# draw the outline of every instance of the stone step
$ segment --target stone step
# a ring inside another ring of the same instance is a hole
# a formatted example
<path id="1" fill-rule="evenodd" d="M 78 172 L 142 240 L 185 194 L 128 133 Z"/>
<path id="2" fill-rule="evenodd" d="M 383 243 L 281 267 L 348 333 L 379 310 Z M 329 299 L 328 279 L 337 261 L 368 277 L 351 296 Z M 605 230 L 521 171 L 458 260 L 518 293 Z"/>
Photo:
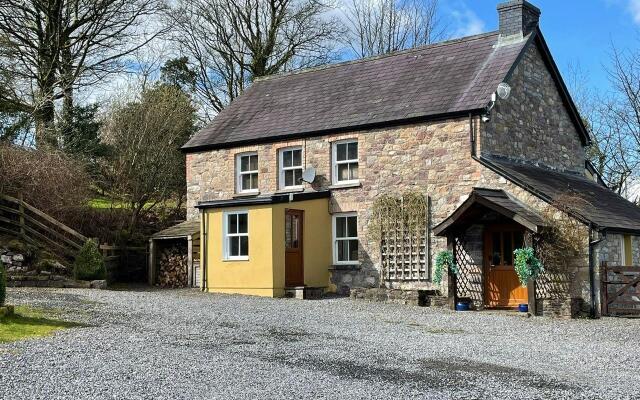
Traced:
<path id="1" fill-rule="evenodd" d="M 315 299 L 321 299 L 323 296 L 326 288 L 322 287 L 316 287 L 301 286 L 297 287 L 288 287 L 284 289 L 285 294 L 284 297 L 287 298 L 306 299 L 310 300 Z"/>

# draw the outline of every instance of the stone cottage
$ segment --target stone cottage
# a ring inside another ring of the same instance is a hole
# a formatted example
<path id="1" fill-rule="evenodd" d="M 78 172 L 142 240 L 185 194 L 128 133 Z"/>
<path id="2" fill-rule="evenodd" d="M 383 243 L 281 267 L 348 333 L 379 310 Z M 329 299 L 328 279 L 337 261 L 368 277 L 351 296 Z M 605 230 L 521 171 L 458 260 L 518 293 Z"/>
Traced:
<path id="1" fill-rule="evenodd" d="M 282 296 L 293 290 L 320 290 L 347 293 L 357 288 L 386 288 L 395 293 L 440 292 L 454 299 L 467 298 L 477 308 L 512 307 L 525 303 L 545 312 L 598 312 L 600 263 L 640 265 L 640 209 L 608 189 L 587 161 L 585 150 L 591 141 L 538 26 L 541 11 L 526 1 L 516 0 L 498 5 L 500 30 L 381 56 L 260 79 L 184 146 L 187 159 L 188 218 L 201 220 L 203 288 L 213 292 Z M 520 286 L 513 265 L 513 249 L 535 245 L 554 219 L 575 222 L 580 247 L 567 256 L 566 270 L 541 278 L 537 285 Z M 408 192 L 424 196 L 427 211 L 417 236 L 390 239 L 399 232 L 372 232 L 377 199 L 400 198 Z M 448 247 L 454 253 L 460 272 L 438 285 L 433 280 L 435 255 Z"/>

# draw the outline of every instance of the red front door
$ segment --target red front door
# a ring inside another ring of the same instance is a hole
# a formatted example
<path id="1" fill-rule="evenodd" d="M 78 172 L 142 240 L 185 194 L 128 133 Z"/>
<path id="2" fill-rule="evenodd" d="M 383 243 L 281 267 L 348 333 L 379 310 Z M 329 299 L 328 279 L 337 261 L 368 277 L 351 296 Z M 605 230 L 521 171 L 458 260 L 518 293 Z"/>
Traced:
<path id="1" fill-rule="evenodd" d="M 300 286 L 304 285 L 303 245 L 303 211 L 299 210 L 286 210 L 285 217 L 285 286 L 289 287 Z"/>

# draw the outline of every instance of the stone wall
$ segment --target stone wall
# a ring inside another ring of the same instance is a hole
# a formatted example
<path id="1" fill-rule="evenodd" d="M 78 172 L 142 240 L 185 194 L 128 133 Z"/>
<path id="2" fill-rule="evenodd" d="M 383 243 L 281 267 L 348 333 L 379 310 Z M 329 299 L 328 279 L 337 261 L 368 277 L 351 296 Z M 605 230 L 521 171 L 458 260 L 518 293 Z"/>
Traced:
<path id="1" fill-rule="evenodd" d="M 617 266 L 625 264 L 622 253 L 622 244 L 624 235 L 620 234 L 607 234 L 603 241 L 599 244 L 597 249 L 598 255 L 597 259 L 599 263 L 606 262 L 610 265 Z M 631 237 L 632 253 L 632 265 L 640 265 L 640 236 L 632 235 Z"/>
<path id="2" fill-rule="evenodd" d="M 232 199 L 235 195 L 235 154 L 255 150 L 259 156 L 259 189 L 262 196 L 278 192 L 278 149 L 291 146 L 302 146 L 304 165 L 316 167 L 317 177 L 313 185 L 305 184 L 304 191 L 332 189 L 329 213 L 357 211 L 360 243 L 358 268 L 332 270 L 332 284 L 345 293 L 352 287 L 377 287 L 379 283 L 379 249 L 367 233 L 372 203 L 380 194 L 399 194 L 410 189 L 418 189 L 431 199 L 431 227 L 435 226 L 447 217 L 464 201 L 475 187 L 503 189 L 524 203 L 541 212 L 549 206 L 542 200 L 485 167 L 471 157 L 470 133 L 473 125 L 478 141 L 478 149 L 482 155 L 507 157 L 574 171 L 584 172 L 584 152 L 577 133 L 571 122 L 537 49 L 532 47 L 514 73 L 510 81 L 513 88 L 512 95 L 507 101 L 500 101 L 492 115 L 492 121 L 484 125 L 476 116 L 470 125 L 469 118 L 462 118 L 321 136 L 191 154 L 187 154 L 188 215 L 190 219 L 199 217 L 194 205 L 203 200 Z M 333 187 L 331 181 L 331 142 L 348 138 L 358 139 L 360 185 L 348 187 Z M 426 290 L 439 289 L 446 293 L 446 281 L 438 288 L 429 281 L 389 282 L 391 289 Z M 430 237 L 431 268 L 436 254 L 447 247 L 445 238 Z M 583 293 L 588 284 L 579 281 L 574 292 Z M 585 275 L 581 267 L 580 280 Z"/>
<path id="3" fill-rule="evenodd" d="M 576 129 L 569 115 L 550 73 L 545 64 L 540 52 L 536 46 L 530 46 L 521 62 L 515 69 L 508 82 L 512 88 L 510 97 L 506 100 L 498 100 L 492 114 L 492 119 L 485 127 L 480 143 L 483 156 L 499 156 L 521 161 L 537 163 L 558 169 L 584 173 L 585 152 Z"/>

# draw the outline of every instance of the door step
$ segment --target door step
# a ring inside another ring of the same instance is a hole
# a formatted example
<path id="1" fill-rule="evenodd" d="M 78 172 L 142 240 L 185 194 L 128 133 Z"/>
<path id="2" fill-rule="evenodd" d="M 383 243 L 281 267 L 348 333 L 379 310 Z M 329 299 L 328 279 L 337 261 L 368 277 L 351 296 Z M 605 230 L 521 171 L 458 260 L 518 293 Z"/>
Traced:
<path id="1" fill-rule="evenodd" d="M 311 300 L 320 299 L 323 297 L 325 289 L 324 287 L 316 287 L 300 286 L 295 287 L 286 287 L 284 290 L 284 297 L 287 298 L 306 299 Z"/>

